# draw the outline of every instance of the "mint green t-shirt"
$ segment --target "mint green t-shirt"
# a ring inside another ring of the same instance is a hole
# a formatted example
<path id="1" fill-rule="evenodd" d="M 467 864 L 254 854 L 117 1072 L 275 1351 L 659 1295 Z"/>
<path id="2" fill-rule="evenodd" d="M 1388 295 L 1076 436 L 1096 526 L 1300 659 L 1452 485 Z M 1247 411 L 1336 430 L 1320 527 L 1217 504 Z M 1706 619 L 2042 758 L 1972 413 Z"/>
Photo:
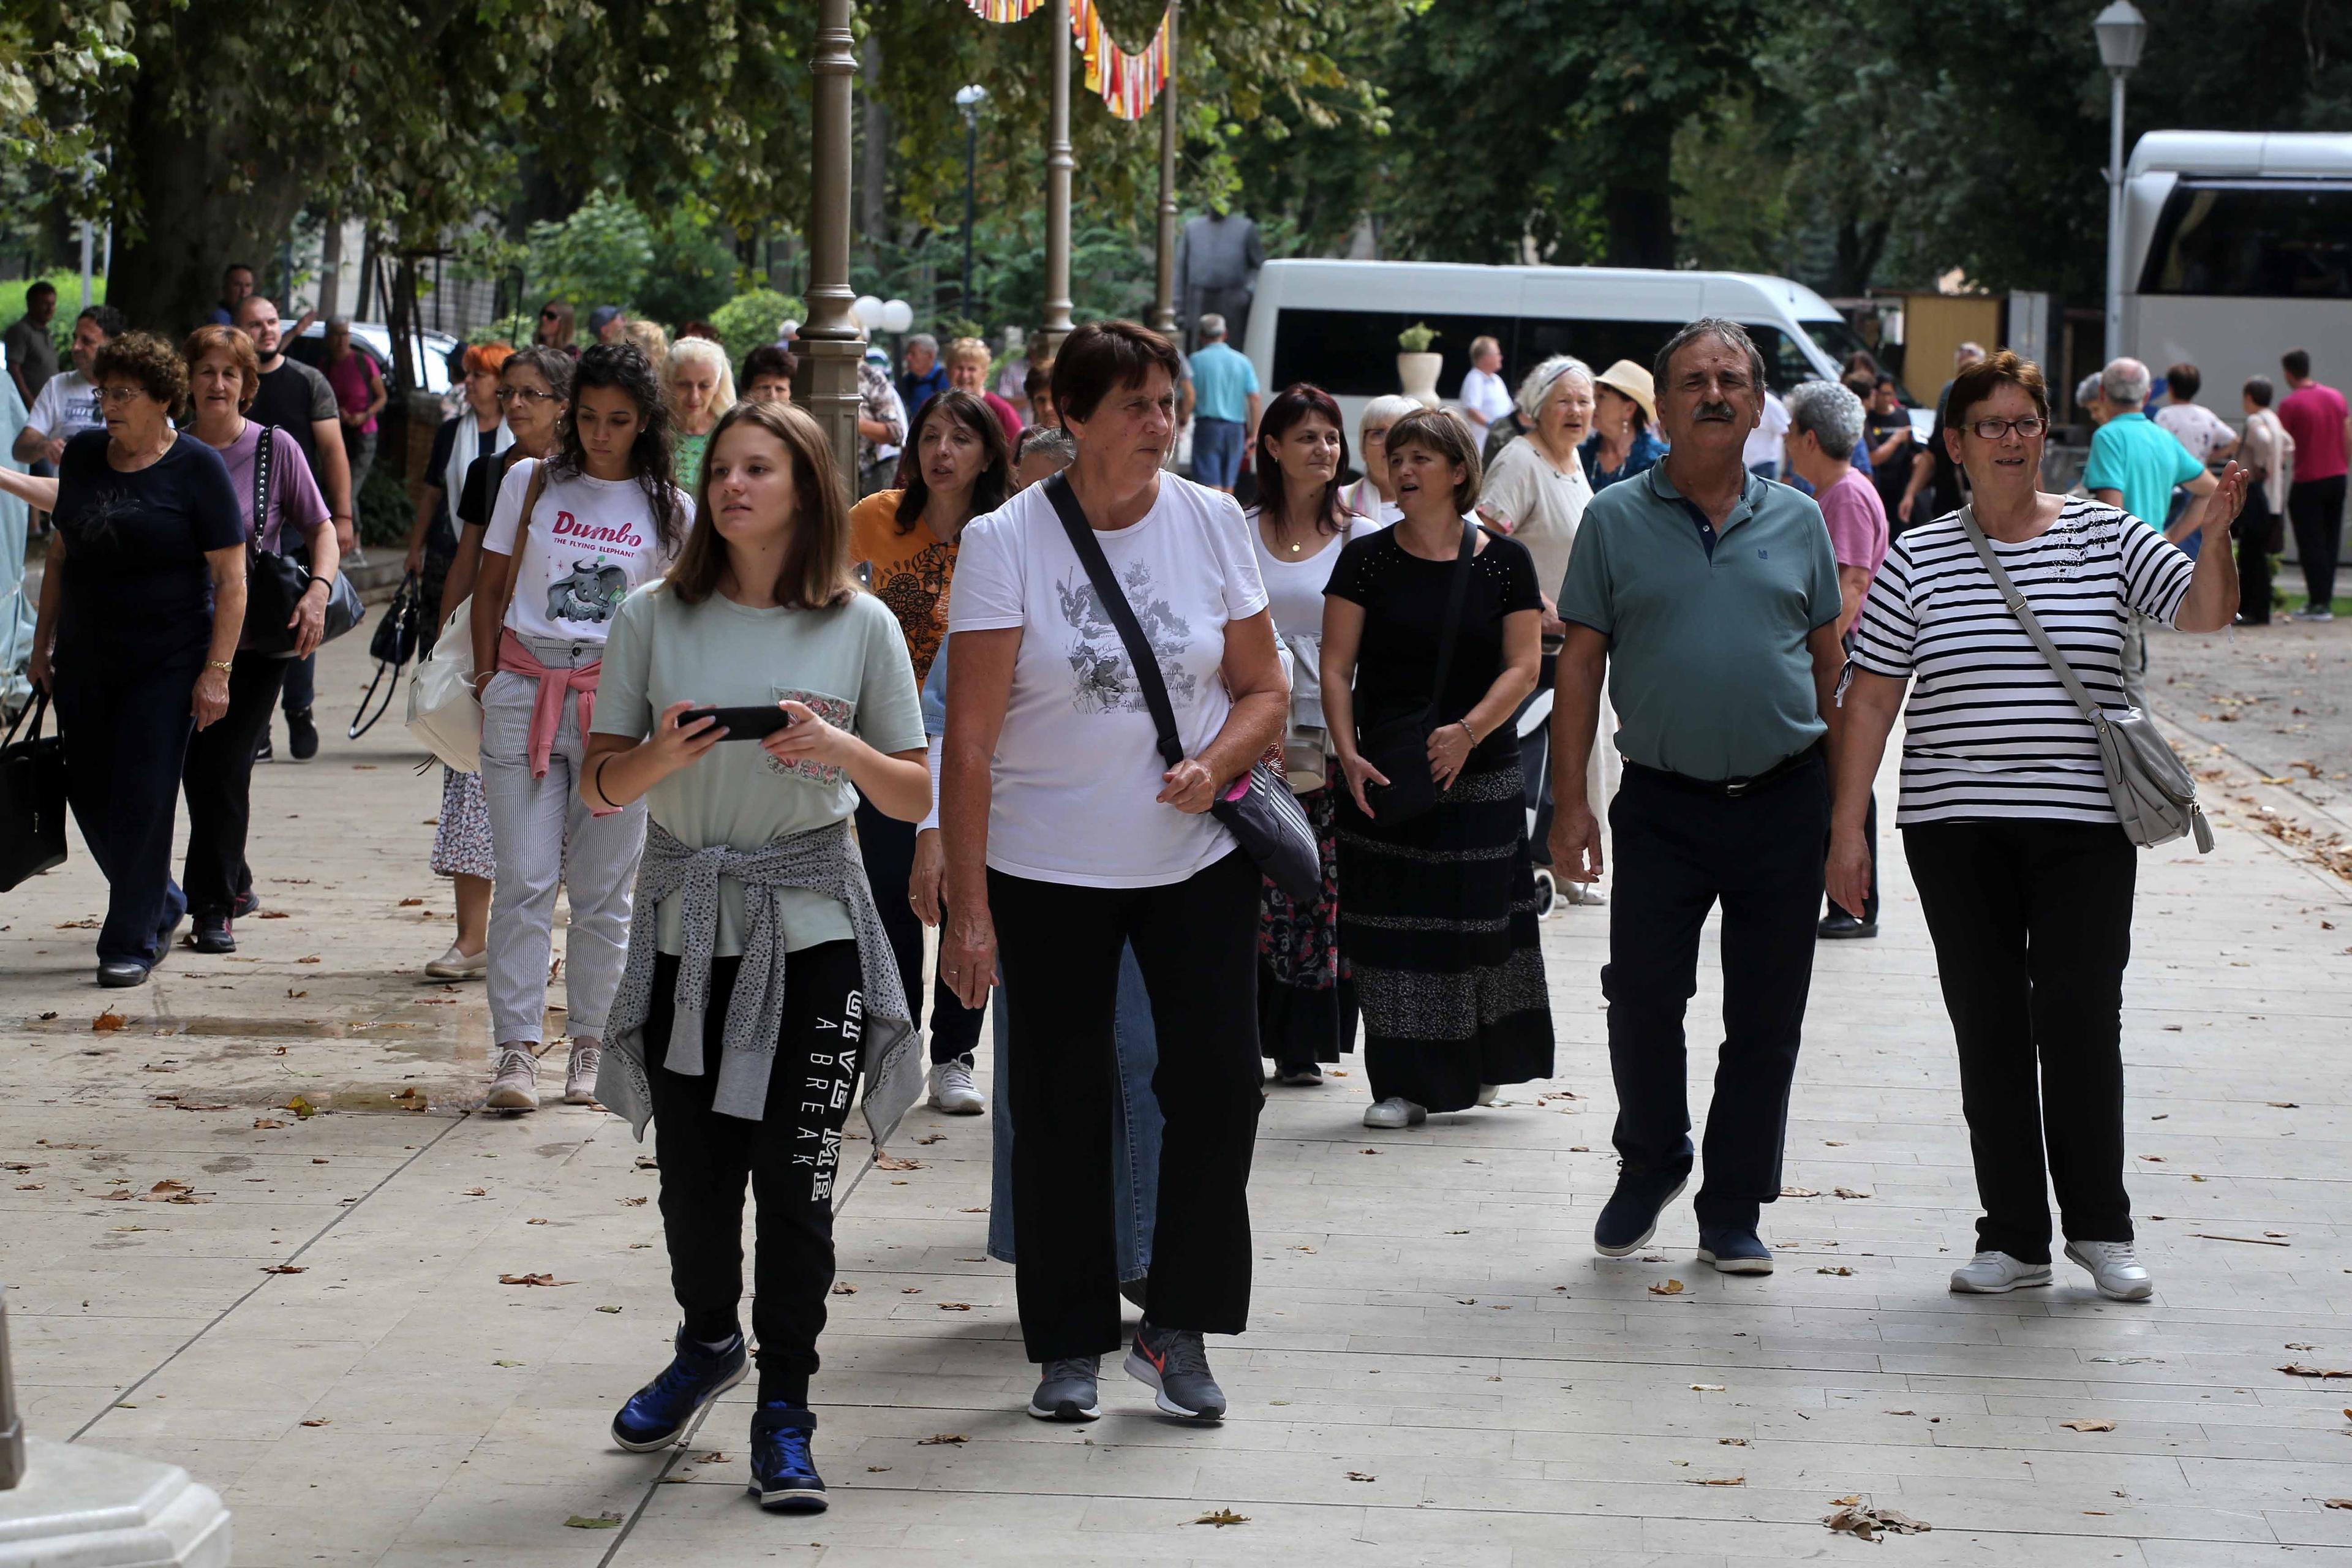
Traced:
<path id="1" fill-rule="evenodd" d="M 665 580 L 632 593 L 613 620 L 606 643 L 592 727 L 593 733 L 644 739 L 666 707 L 684 700 L 698 706 L 764 706 L 792 697 L 886 754 L 925 749 L 918 691 L 902 632 L 886 605 L 862 591 L 845 605 L 828 609 L 746 608 L 716 593 L 698 606 L 683 604 Z M 858 793 L 841 770 L 772 759 L 756 741 L 721 741 L 694 763 L 656 784 L 647 796 L 651 817 L 680 841 L 697 849 L 720 844 L 745 850 L 853 817 Z M 855 936 L 846 910 L 835 899 L 796 888 L 781 894 L 787 952 Z M 729 878 L 721 880 L 716 955 L 740 955 L 744 889 Z M 681 914 L 665 905 L 657 929 L 660 952 L 675 954 L 683 951 Z"/>

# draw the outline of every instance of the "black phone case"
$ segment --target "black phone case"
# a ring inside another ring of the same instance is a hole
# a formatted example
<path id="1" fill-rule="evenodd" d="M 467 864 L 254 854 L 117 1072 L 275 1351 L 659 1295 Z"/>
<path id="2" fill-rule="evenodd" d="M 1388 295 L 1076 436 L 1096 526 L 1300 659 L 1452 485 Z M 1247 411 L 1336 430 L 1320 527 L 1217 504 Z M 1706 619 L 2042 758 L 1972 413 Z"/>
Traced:
<path id="1" fill-rule="evenodd" d="M 779 707 L 723 707 L 689 710 L 679 718 L 681 728 L 705 717 L 714 719 L 718 726 L 727 731 L 721 741 L 761 740 L 791 725 L 792 717 Z"/>

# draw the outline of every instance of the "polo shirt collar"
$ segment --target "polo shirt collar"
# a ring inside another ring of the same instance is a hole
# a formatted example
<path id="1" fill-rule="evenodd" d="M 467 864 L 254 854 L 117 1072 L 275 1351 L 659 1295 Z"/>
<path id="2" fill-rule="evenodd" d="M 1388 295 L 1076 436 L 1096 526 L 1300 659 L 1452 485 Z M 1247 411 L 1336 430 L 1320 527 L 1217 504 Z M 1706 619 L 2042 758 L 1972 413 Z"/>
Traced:
<path id="1" fill-rule="evenodd" d="M 1759 510 L 1769 482 L 1751 472 L 1745 472 L 1741 496 L 1727 514 L 1717 534 L 1718 539 L 1754 516 Z M 1667 473 L 1666 461 L 1663 458 L 1643 472 L 1641 478 L 1648 485 L 1653 497 L 1664 502 L 1677 513 L 1684 513 L 1696 507 L 1675 486 Z"/>

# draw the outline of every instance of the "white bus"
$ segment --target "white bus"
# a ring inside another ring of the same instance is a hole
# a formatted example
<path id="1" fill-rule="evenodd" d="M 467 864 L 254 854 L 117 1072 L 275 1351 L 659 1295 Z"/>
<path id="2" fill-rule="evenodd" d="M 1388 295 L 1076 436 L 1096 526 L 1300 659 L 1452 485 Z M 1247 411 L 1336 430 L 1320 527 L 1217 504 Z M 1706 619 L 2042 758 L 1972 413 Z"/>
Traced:
<path id="1" fill-rule="evenodd" d="M 2205 388 L 2199 400 L 2234 424 L 2242 418 L 2241 388 L 2250 375 L 2265 375 L 2285 395 L 2279 356 L 2291 347 L 2309 350 L 2316 376 L 2340 386 L 2352 379 L 2352 134 L 2161 132 L 2146 134 L 2133 151 L 2126 171 L 2123 350 L 2143 360 L 2159 375 L 2173 363 L 2197 364 Z"/>
<path id="2" fill-rule="evenodd" d="M 1811 290 L 1784 279 L 1732 273 L 1574 267 L 1510 267 L 1359 260 L 1286 259 L 1267 262 L 1260 272 L 1244 347 L 1267 393 L 1298 381 L 1313 382 L 1336 396 L 1347 416 L 1351 447 L 1357 420 L 1370 397 L 1399 391 L 1398 332 L 1419 322 L 1437 331 L 1431 349 L 1444 357 L 1438 389 L 1450 404 L 1458 395 L 1475 338 L 1493 335 L 1503 348 L 1505 377 L 1512 384 L 1544 357 L 1567 352 L 1600 371 L 1622 357 L 1646 366 L 1675 329 L 1703 315 L 1727 317 L 1748 327 L 1764 356 L 1769 383 L 1781 393 L 1801 379 L 1836 378 L 1844 355 L 1864 345 L 1835 310 Z"/>

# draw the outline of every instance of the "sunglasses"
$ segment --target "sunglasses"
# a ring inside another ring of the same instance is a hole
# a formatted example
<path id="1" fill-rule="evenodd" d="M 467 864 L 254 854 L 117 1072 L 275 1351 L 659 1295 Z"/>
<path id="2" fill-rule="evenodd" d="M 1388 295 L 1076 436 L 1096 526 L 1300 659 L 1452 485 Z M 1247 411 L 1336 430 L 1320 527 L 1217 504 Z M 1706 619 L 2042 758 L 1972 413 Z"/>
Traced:
<path id="1" fill-rule="evenodd" d="M 541 311 L 540 319 L 543 321 L 552 321 L 561 319 L 559 313 L 554 308 L 548 308 Z"/>

